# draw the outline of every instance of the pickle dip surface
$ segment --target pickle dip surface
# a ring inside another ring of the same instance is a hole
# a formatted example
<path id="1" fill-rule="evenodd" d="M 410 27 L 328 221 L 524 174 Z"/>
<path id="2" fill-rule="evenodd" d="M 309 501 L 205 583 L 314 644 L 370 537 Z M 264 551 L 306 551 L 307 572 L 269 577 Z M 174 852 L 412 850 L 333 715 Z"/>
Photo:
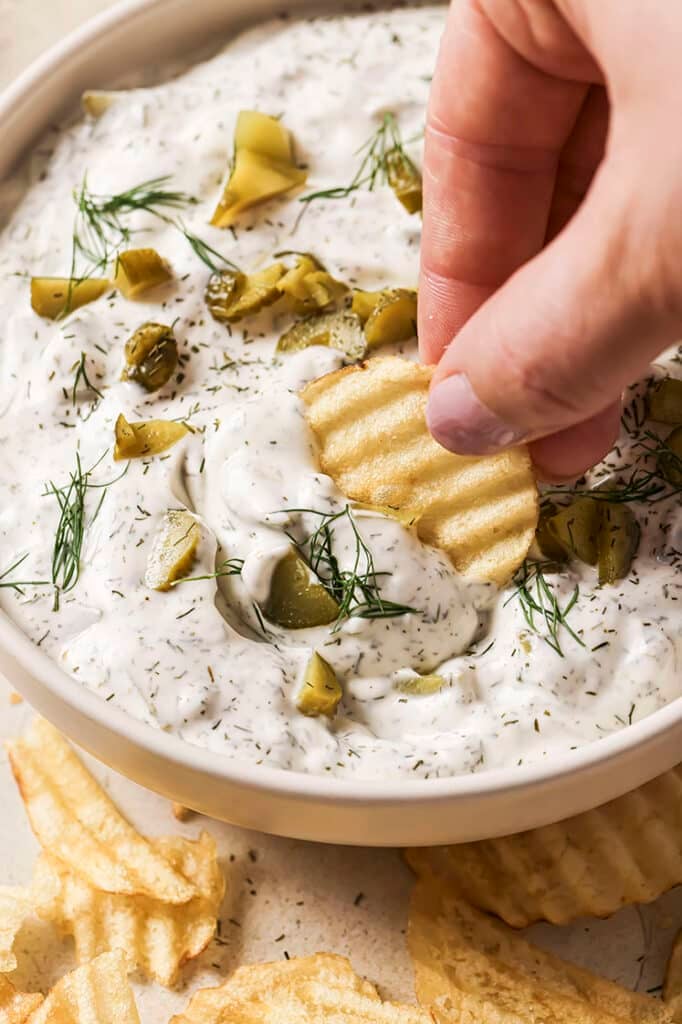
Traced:
<path id="1" fill-rule="evenodd" d="M 368 778 L 445 776 L 546 760 L 628 726 L 680 696 L 682 613 L 679 564 L 682 533 L 679 487 L 653 493 L 638 485 L 647 471 L 656 479 L 656 427 L 643 418 L 647 381 L 632 390 L 619 446 L 581 485 L 583 490 L 615 482 L 642 528 L 639 550 L 624 580 L 599 587 L 594 568 L 576 561 L 538 576 L 532 564 L 503 591 L 461 580 L 444 554 L 420 543 L 409 526 L 373 510 L 353 509 L 316 464 L 315 449 L 297 392 L 304 383 L 343 364 L 343 353 L 318 345 L 296 353 L 275 353 L 276 340 L 293 318 L 278 306 L 229 327 L 211 318 L 203 297 L 210 271 L 187 239 L 189 233 L 246 270 L 266 265 L 280 251 L 312 252 L 336 278 L 358 288 L 416 287 L 421 219 L 404 210 L 389 187 L 359 188 L 302 205 L 296 192 L 243 213 L 231 231 L 208 226 L 231 158 L 237 112 L 250 108 L 280 116 L 295 139 L 297 157 L 308 169 L 307 191 L 333 189 L 353 181 L 361 148 L 387 112 L 393 115 L 414 161 L 419 162 L 424 111 L 445 10 L 435 7 L 303 21 L 277 21 L 241 36 L 220 55 L 164 85 L 120 93 L 101 116 L 86 118 L 51 134 L 27 169 L 32 183 L 4 230 L 0 247 L 0 291 L 5 316 L 0 341 L 0 574 L 0 606 L 30 638 L 82 685 L 139 719 L 217 753 L 288 769 Z M 39 318 L 29 305 L 30 275 L 68 276 L 72 258 L 76 189 L 112 196 L 159 178 L 198 201 L 161 219 L 141 209 L 130 217 L 132 245 L 154 247 L 173 269 L 172 282 L 133 302 L 114 291 L 56 321 Z M 403 611 L 368 618 L 359 607 L 329 624 L 302 629 L 277 625 L 266 615 L 275 570 L 288 551 L 331 523 L 334 558 L 341 572 L 353 570 L 369 551 L 383 602 Z M 185 581 L 162 592 L 144 585 L 149 554 L 168 510 L 189 509 L 201 525 L 201 539 Z M 170 382 L 152 394 L 122 375 L 125 342 L 145 320 L 173 326 L 181 360 Z M 121 413 L 130 423 L 154 418 L 187 423 L 193 430 L 161 456 L 113 462 L 114 427 Z M 296 703 L 313 651 L 331 667 L 344 693 L 334 716 L 302 714 Z M 83 539 L 76 578 L 64 581 L 63 500 L 73 478 L 81 486 Z M 652 370 L 652 377 L 682 376 L 679 353 L 672 352 Z M 547 583 L 549 613 L 532 608 Z M 414 340 L 395 350 L 416 358 Z M 436 675 L 438 686 L 420 685 L 418 677 Z M 63 558 L 54 589 L 55 556 Z M 622 493 L 629 481 L 640 493 Z"/>

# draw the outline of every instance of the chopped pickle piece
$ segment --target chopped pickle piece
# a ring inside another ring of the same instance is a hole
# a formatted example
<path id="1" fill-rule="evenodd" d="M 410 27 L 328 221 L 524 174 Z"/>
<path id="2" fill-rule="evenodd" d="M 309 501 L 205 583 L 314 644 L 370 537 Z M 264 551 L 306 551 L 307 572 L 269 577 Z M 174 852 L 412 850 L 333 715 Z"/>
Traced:
<path id="1" fill-rule="evenodd" d="M 401 289 L 388 289 L 375 292 L 356 291 L 353 296 L 352 309 L 364 323 L 364 332 L 368 348 L 372 349 L 382 345 L 407 340 L 416 335 L 417 307 L 417 294 L 415 290 Z"/>
<path id="2" fill-rule="evenodd" d="M 602 502 L 601 507 L 601 518 L 598 537 L 598 576 L 600 584 L 612 584 L 628 575 L 631 565 L 639 544 L 641 529 L 634 514 L 625 503 Z"/>
<path id="3" fill-rule="evenodd" d="M 190 430 L 184 423 L 164 420 L 153 420 L 129 423 L 121 413 L 115 423 L 115 438 L 114 459 L 117 461 L 160 454 L 178 442 Z"/>
<path id="4" fill-rule="evenodd" d="M 395 520 L 405 527 L 411 527 L 415 525 L 419 519 L 422 513 L 420 509 L 415 507 L 406 507 L 402 508 L 386 505 L 373 505 L 368 503 L 356 502 L 352 502 L 352 509 L 360 512 L 364 511 L 373 512 Z"/>
<path id="5" fill-rule="evenodd" d="M 600 517 L 599 502 L 591 498 L 579 498 L 566 507 L 561 509 L 547 520 L 547 528 L 553 538 L 571 554 L 586 564 L 595 565 L 598 559 L 598 538 Z"/>
<path id="6" fill-rule="evenodd" d="M 292 548 L 278 563 L 272 575 L 270 594 L 263 610 L 265 616 L 275 624 L 292 629 L 300 629 L 329 624 L 337 618 L 339 613 L 339 606 L 322 585 L 316 580 L 304 559 Z"/>
<path id="7" fill-rule="evenodd" d="M 176 370 L 178 360 L 177 343 L 171 327 L 153 322 L 146 322 L 126 341 L 125 350 L 126 365 L 121 376 L 121 380 L 132 380 L 138 382 L 149 392 L 156 391 L 166 384 Z"/>
<path id="8" fill-rule="evenodd" d="M 238 115 L 235 127 L 234 144 L 236 151 L 247 149 L 278 162 L 291 162 L 292 156 L 291 136 L 289 132 L 279 119 L 258 111 L 242 110 Z"/>
<path id="9" fill-rule="evenodd" d="M 338 349 L 346 354 L 352 360 L 362 359 L 367 349 L 360 319 L 355 313 L 347 311 L 337 311 L 313 316 L 297 322 L 280 337 L 277 346 L 277 352 L 299 351 L 314 345 L 321 345 Z"/>
<path id="10" fill-rule="evenodd" d="M 430 695 L 440 691 L 446 685 L 446 681 L 444 677 L 437 674 L 431 674 L 427 675 L 419 675 L 402 681 L 397 685 L 397 689 L 404 694 L 424 696 Z"/>
<path id="11" fill-rule="evenodd" d="M 307 664 L 302 685 L 296 699 L 296 707 L 305 715 L 314 717 L 322 715 L 332 718 L 343 695 L 341 687 L 332 668 L 318 653 L 314 652 Z"/>
<path id="12" fill-rule="evenodd" d="M 278 289 L 287 299 L 294 312 L 303 314 L 321 311 L 334 303 L 344 295 L 348 289 L 346 285 L 335 279 L 310 254 L 303 254 L 298 257 L 296 265 L 285 273 L 277 285 Z"/>
<path id="13" fill-rule="evenodd" d="M 130 249 L 118 254 L 115 267 L 115 285 L 127 299 L 133 299 L 142 293 L 172 279 L 172 274 L 156 250 L 152 248 Z"/>
<path id="14" fill-rule="evenodd" d="M 559 565 L 565 563 L 568 558 L 568 551 L 564 546 L 550 530 L 548 524 L 550 520 L 557 512 L 556 506 L 551 502 L 542 503 L 535 539 L 541 557 Z"/>
<path id="15" fill-rule="evenodd" d="M 673 425 L 682 424 L 682 380 L 668 377 L 660 381 L 649 394 L 647 411 L 648 417 L 656 421 Z"/>
<path id="16" fill-rule="evenodd" d="M 394 193 L 408 213 L 412 214 L 422 211 L 422 182 L 420 173 L 411 160 L 397 149 L 387 156 L 387 180 Z"/>
<path id="17" fill-rule="evenodd" d="M 283 194 L 304 183 L 307 176 L 306 172 L 297 168 L 294 161 L 290 134 L 277 118 L 254 111 L 241 111 L 238 117 L 235 132 L 235 153 L 231 174 L 211 220 L 212 224 L 219 227 L 229 227 L 242 211 L 266 200 Z"/>
<path id="18" fill-rule="evenodd" d="M 676 487 L 682 487 L 682 425 L 673 430 L 667 437 L 664 442 L 666 449 L 657 456 L 658 469 L 668 482 Z"/>
<path id="19" fill-rule="evenodd" d="M 160 591 L 168 591 L 173 583 L 187 574 L 191 567 L 201 535 L 200 526 L 188 511 L 170 509 L 165 514 L 161 529 L 156 536 L 149 556 L 144 580 L 147 587 Z"/>
<path id="20" fill-rule="evenodd" d="M 94 118 L 99 118 L 109 109 L 120 95 L 120 92 L 109 90 L 86 90 L 81 97 L 81 105 L 84 112 Z"/>
<path id="21" fill-rule="evenodd" d="M 205 299 L 211 315 L 218 321 L 232 323 L 256 314 L 262 309 L 276 301 L 281 296 L 277 286 L 285 271 L 284 264 L 277 262 L 259 271 L 247 275 L 238 271 L 226 270 L 211 276 L 205 294 Z"/>
<path id="22" fill-rule="evenodd" d="M 105 279 L 95 278 L 76 279 L 47 277 L 32 277 L 31 282 L 31 306 L 38 315 L 51 319 L 56 319 L 65 314 L 96 300 L 111 288 L 111 282 Z"/>

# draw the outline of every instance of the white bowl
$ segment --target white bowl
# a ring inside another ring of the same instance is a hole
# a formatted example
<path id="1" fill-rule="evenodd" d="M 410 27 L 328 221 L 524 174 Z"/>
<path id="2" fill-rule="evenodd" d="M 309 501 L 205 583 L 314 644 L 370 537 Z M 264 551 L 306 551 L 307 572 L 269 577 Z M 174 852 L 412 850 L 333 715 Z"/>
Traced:
<path id="1" fill-rule="evenodd" d="M 682 699 L 636 724 L 574 752 L 532 766 L 445 779 L 407 781 L 403 778 L 372 782 L 312 776 L 235 761 L 227 756 L 218 756 L 137 721 L 92 694 L 66 674 L 0 613 L 0 669 L 37 709 L 85 749 L 139 783 L 195 809 L 242 826 L 293 837 L 339 843 L 371 845 L 419 845 L 463 841 L 516 832 L 558 820 L 596 806 L 642 784 L 678 763 L 682 745 Z M 0 98 L 0 178 L 5 175 L 31 142 L 73 104 L 84 89 L 101 87 L 148 61 L 151 48 L 155 62 L 184 53 L 194 46 L 230 33 L 282 8 L 276 0 L 250 0 L 248 11 L 236 0 L 127 0 L 87 24 L 34 63 Z M 304 0 L 287 0 L 288 9 L 305 9 Z"/>

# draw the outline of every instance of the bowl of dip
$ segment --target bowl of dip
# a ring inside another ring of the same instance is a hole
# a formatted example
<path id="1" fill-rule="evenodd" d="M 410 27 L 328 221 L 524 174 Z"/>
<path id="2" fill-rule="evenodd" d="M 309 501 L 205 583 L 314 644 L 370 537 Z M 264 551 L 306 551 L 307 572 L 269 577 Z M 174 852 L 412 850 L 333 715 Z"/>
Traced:
<path id="1" fill-rule="evenodd" d="M 223 0 L 141 0 L 116 5 L 38 60 L 0 100 L 4 220 L 0 266 L 5 326 L 0 345 L 0 492 L 0 669 L 34 706 L 81 746 L 141 784 L 206 814 L 250 828 L 313 840 L 374 845 L 437 844 L 508 834 L 564 818 L 614 798 L 676 765 L 682 736 L 679 488 L 661 475 L 656 446 L 661 430 L 643 414 L 653 380 L 680 375 L 680 353 L 668 353 L 629 396 L 619 448 L 581 484 L 581 492 L 610 486 L 637 511 L 642 538 L 627 578 L 600 588 L 593 567 L 572 563 L 546 580 L 534 569 L 501 591 L 464 582 L 441 552 L 421 544 L 406 524 L 372 509 L 353 508 L 319 469 L 297 391 L 308 381 L 342 365 L 345 354 L 325 345 L 278 354 L 275 343 L 292 319 L 276 305 L 228 326 L 207 313 L 204 289 L 211 274 L 234 265 L 250 269 L 311 252 L 334 277 L 362 290 L 416 286 L 420 226 L 385 184 L 355 186 L 365 144 L 388 126 L 418 165 L 429 79 L 444 18 L 441 6 L 327 13 L 292 2 L 284 18 L 275 4 L 260 0 L 248 8 Z M 247 108 L 282 117 L 318 198 L 301 205 L 300 192 L 246 212 L 229 231 L 209 225 L 230 162 L 235 120 Z M 73 259 L 105 264 L 124 243 L 156 249 L 172 268 L 172 281 L 131 302 L 113 288 L 59 320 L 45 319 L 31 310 L 28 277 L 68 276 Z M 332 558 L 339 579 L 352 570 L 366 588 L 333 625 L 295 627 L 268 611 L 274 575 L 291 545 Z M 126 340 L 149 321 L 172 327 L 179 359 L 172 378 L 153 394 L 121 375 Z M 169 511 L 192 514 L 201 536 L 179 585 L 160 591 L 144 583 L 152 547 Z M 186 435 L 162 456 L 113 461 L 114 431 L 121 415 L 130 423 L 157 419 L 189 425 Z M 336 717 L 302 715 L 296 700 L 313 652 L 322 653 L 343 687 Z M 91 89 L 90 114 L 74 118 L 77 99 Z M 436 674 L 440 685 L 420 689 L 419 678 Z M 394 350 L 413 358 L 414 340 Z M 113 218 L 101 237 L 102 211 Z"/>

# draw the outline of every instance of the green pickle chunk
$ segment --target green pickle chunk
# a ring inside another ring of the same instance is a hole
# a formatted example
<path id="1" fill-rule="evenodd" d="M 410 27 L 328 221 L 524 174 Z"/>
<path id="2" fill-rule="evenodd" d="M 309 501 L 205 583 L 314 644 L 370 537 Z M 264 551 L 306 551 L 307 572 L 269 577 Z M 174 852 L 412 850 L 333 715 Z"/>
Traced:
<path id="1" fill-rule="evenodd" d="M 405 694 L 421 696 L 427 696 L 439 692 L 446 684 L 446 680 L 443 676 L 436 674 L 430 674 L 426 675 L 419 675 L 402 681 L 397 685 L 397 689 L 401 692 Z"/>
<path id="2" fill-rule="evenodd" d="M 666 377 L 655 385 L 648 396 L 647 409 L 648 417 L 656 421 L 672 425 L 682 425 L 682 380 L 669 377 Z"/>
<path id="3" fill-rule="evenodd" d="M 233 224 L 242 211 L 269 199 L 282 195 L 305 182 L 307 173 L 295 166 L 291 135 L 279 119 L 256 111 L 242 110 L 238 115 L 234 138 L 234 159 L 229 179 L 210 222 L 217 227 L 227 227 Z"/>
<path id="4" fill-rule="evenodd" d="M 422 181 L 420 172 L 410 159 L 402 152 L 397 150 L 389 154 L 387 161 L 387 180 L 395 195 L 408 213 L 413 214 L 422 211 Z"/>
<path id="5" fill-rule="evenodd" d="M 77 279 L 48 277 L 32 277 L 30 287 L 32 308 L 38 315 L 50 319 L 57 319 L 61 316 L 98 299 L 111 288 L 111 283 L 108 279 L 92 278 Z"/>
<path id="6" fill-rule="evenodd" d="M 315 651 L 307 664 L 302 685 L 296 699 L 296 705 L 299 711 L 305 715 L 313 717 L 324 715 L 331 718 L 335 713 L 343 695 L 342 689 L 331 666 Z"/>
<path id="7" fill-rule="evenodd" d="M 682 487 L 682 425 L 673 430 L 664 441 L 665 449 L 657 456 L 657 463 L 659 470 L 666 480 L 675 487 Z"/>
<path id="8" fill-rule="evenodd" d="M 407 340 L 415 336 L 417 331 L 417 291 L 407 289 L 388 289 L 375 292 L 356 291 L 353 296 L 352 309 L 364 323 L 364 333 L 368 348 L 373 349 L 385 344 L 395 343 Z"/>
<path id="9" fill-rule="evenodd" d="M 172 279 L 172 274 L 157 251 L 152 248 L 142 248 L 123 251 L 118 254 L 115 266 L 115 285 L 125 298 L 133 299 L 150 289 L 167 282 Z"/>
<path id="10" fill-rule="evenodd" d="M 227 270 L 211 276 L 204 297 L 212 317 L 221 322 L 233 323 L 255 314 L 278 300 L 280 296 L 278 284 L 285 271 L 283 263 L 275 263 L 261 270 L 247 275 L 239 271 Z"/>
<path id="11" fill-rule="evenodd" d="M 598 537 L 598 576 L 600 584 L 612 584 L 628 575 L 639 544 L 641 530 L 634 514 L 626 503 L 603 502 L 601 508 L 601 519 Z"/>
<path id="12" fill-rule="evenodd" d="M 550 530 L 549 525 L 550 520 L 557 514 L 557 508 L 552 502 L 546 502 L 541 508 L 535 539 L 540 552 L 543 558 L 560 565 L 568 561 L 568 551 Z"/>
<path id="13" fill-rule="evenodd" d="M 156 536 L 148 559 L 145 577 L 146 587 L 163 592 L 169 590 L 174 582 L 186 575 L 192 565 L 201 536 L 200 526 L 189 512 L 182 510 L 169 510 L 165 513 L 161 529 Z"/>
<path id="14" fill-rule="evenodd" d="M 171 447 L 189 432 L 189 428 L 183 423 L 158 419 L 131 423 L 120 413 L 115 424 L 115 437 L 114 460 L 119 461 L 134 458 L 149 457 L 162 453 Z"/>
<path id="15" fill-rule="evenodd" d="M 291 629 L 300 629 L 329 624 L 337 619 L 339 612 L 339 606 L 322 585 L 316 581 L 304 559 L 292 548 L 278 563 L 272 575 L 270 594 L 263 610 L 265 617 L 272 622 L 280 626 Z"/>
<path id="16" fill-rule="evenodd" d="M 176 370 L 178 361 L 177 343 L 171 327 L 153 322 L 147 322 L 137 329 L 126 343 L 125 350 L 126 365 L 121 375 L 122 380 L 134 381 L 142 385 L 149 392 L 157 391 L 166 384 Z"/>
<path id="17" fill-rule="evenodd" d="M 337 311 L 313 316 L 297 322 L 280 337 L 277 346 L 277 352 L 288 352 L 299 351 L 314 345 L 320 345 L 338 349 L 352 360 L 362 359 L 367 349 L 360 319 L 355 313 L 347 311 Z"/>
<path id="18" fill-rule="evenodd" d="M 277 285 L 278 290 L 286 299 L 290 307 L 295 313 L 302 314 L 314 313 L 323 310 L 337 302 L 348 290 L 346 285 L 332 277 L 311 254 L 303 253 L 298 256 L 295 266 L 286 272 Z"/>
<path id="19" fill-rule="evenodd" d="M 575 500 L 568 506 L 560 510 L 547 520 L 547 528 L 552 538 L 562 546 L 567 552 L 586 564 L 595 565 L 598 560 L 598 538 L 600 522 L 599 502 L 591 498 L 584 497 Z"/>

